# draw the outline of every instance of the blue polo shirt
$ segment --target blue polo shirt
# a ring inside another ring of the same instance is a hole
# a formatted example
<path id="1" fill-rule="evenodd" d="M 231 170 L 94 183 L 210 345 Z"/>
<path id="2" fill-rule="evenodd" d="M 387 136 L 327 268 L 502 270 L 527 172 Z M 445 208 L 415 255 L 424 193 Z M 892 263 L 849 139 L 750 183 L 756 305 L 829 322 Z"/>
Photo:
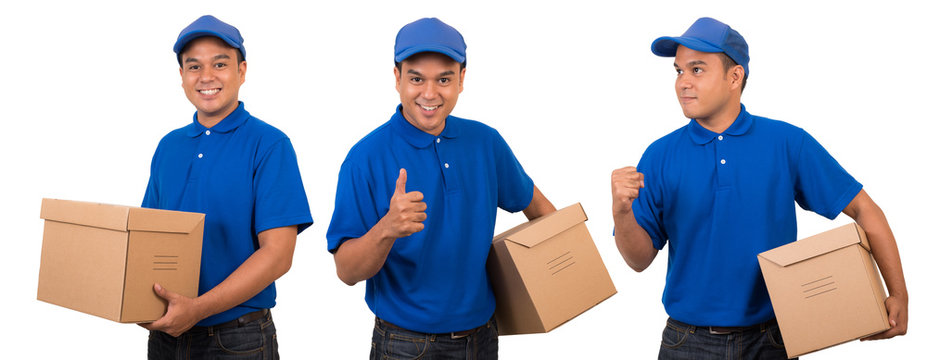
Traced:
<path id="1" fill-rule="evenodd" d="M 400 168 L 407 169 L 407 191 L 421 191 L 427 206 L 424 230 L 396 240 L 382 269 L 366 282 L 366 301 L 371 311 L 384 320 L 410 330 L 428 333 L 443 333 L 471 329 L 487 322 L 495 311 L 495 301 L 486 270 L 486 263 L 493 236 L 497 207 L 512 212 L 524 210 L 532 200 L 534 186 L 509 147 L 496 130 L 478 122 L 449 116 L 440 136 L 433 136 L 414 127 L 402 115 L 400 105 L 390 120 L 360 140 L 349 152 L 340 170 L 334 211 L 327 236 L 329 251 L 334 253 L 344 241 L 362 236 L 387 214 Z"/>
<path id="2" fill-rule="evenodd" d="M 150 178 L 143 202 L 142 207 L 206 213 L 199 285 L 199 294 L 207 292 L 225 279 L 259 248 L 257 234 L 268 229 L 297 225 L 300 232 L 313 223 L 297 164 L 296 156 L 290 141 L 284 133 L 249 114 L 240 102 L 238 108 L 215 126 L 207 129 L 198 122 L 195 114 L 191 124 L 171 132 L 162 139 L 153 157 Z M 196 325 L 207 326 L 229 321 L 249 312 L 274 306 L 276 291 L 273 283 L 252 298 L 231 309 L 204 319 Z"/>
<path id="3" fill-rule="evenodd" d="M 638 171 L 644 174 L 645 186 L 632 206 L 636 220 L 649 234 L 656 249 L 661 249 L 669 242 L 668 266 L 663 301 L 667 312 L 671 317 L 690 324 L 705 326 L 744 326 L 762 322 L 775 317 L 756 257 L 758 253 L 795 241 L 797 236 L 795 204 L 831 219 L 835 218 L 863 188 L 818 142 L 802 129 L 783 122 L 750 115 L 741 104 L 740 114 L 732 125 L 721 134 L 707 130 L 694 120 L 650 145 L 640 160 Z"/>

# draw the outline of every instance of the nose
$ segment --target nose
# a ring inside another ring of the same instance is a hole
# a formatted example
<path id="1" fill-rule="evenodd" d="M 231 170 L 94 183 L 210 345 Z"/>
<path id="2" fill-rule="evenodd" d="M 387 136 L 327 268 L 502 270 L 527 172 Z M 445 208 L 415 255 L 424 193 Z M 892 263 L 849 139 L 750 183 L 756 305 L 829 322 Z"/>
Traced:
<path id="1" fill-rule="evenodd" d="M 678 75 L 676 81 L 676 85 L 677 89 L 683 90 L 684 89 L 688 89 L 692 88 L 691 78 L 690 77 L 687 73 L 682 73 L 684 74 Z"/>
<path id="2" fill-rule="evenodd" d="M 435 82 L 431 81 L 426 81 L 422 92 L 422 97 L 428 99 L 432 99 L 436 97 L 437 95 L 437 85 Z"/>

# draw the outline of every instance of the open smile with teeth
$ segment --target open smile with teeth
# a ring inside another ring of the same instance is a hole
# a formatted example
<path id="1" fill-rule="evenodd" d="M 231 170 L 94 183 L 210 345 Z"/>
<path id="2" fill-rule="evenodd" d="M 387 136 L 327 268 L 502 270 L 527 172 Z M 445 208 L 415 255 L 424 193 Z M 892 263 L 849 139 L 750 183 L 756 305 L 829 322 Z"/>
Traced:
<path id="1" fill-rule="evenodd" d="M 421 106 L 424 110 L 428 111 L 432 111 L 437 109 L 440 105 L 428 106 L 422 105 L 418 105 Z"/>
<path id="2" fill-rule="evenodd" d="M 198 92 L 204 95 L 214 95 L 220 91 L 220 89 L 216 88 L 212 89 L 206 89 L 198 90 Z"/>

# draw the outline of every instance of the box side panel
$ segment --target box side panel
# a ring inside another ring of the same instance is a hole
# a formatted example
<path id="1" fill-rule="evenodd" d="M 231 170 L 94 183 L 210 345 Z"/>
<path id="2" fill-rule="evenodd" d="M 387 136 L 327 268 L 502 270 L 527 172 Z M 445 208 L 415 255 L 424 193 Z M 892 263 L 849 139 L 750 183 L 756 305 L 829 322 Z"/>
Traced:
<path id="1" fill-rule="evenodd" d="M 574 226 L 540 243 L 532 248 L 512 248 L 512 255 L 526 285 L 529 293 L 541 316 L 545 331 L 549 331 L 587 310 L 616 293 L 614 285 L 584 223 L 580 222 Z"/>
<path id="2" fill-rule="evenodd" d="M 882 311 L 872 303 L 872 292 L 865 266 L 858 254 L 858 246 L 851 246 L 785 267 L 779 267 L 760 257 L 761 267 L 789 356 L 796 356 L 858 338 L 877 331 L 881 328 Z"/>
<path id="3" fill-rule="evenodd" d="M 160 318 L 166 310 L 166 302 L 154 293 L 153 284 L 157 282 L 167 289 L 188 297 L 197 297 L 202 241 L 202 224 L 190 234 L 130 231 L 126 272 L 124 302 L 120 322 L 148 322 Z"/>
<path id="4" fill-rule="evenodd" d="M 878 307 L 882 317 L 882 324 L 880 331 L 888 330 L 890 327 L 887 311 L 885 308 L 885 302 L 887 295 L 882 279 L 878 270 L 878 267 L 868 250 L 862 247 L 858 247 L 857 249 L 859 253 L 861 263 L 865 266 L 865 271 L 869 277 L 869 283 L 873 300 L 874 306 Z"/>
<path id="5" fill-rule="evenodd" d="M 37 299 L 43 301 L 108 319 L 118 321 L 125 273 L 125 262 L 127 233 L 118 231 L 70 224 L 47 220 L 45 224 L 38 284 Z"/>
<path id="6" fill-rule="evenodd" d="M 496 301 L 496 310 L 495 314 L 500 335 L 511 335 L 544 332 L 543 326 L 519 272 L 512 260 L 509 246 L 516 247 L 522 247 L 517 244 L 502 241 L 493 244 L 487 262 L 487 269 L 493 289 Z"/>

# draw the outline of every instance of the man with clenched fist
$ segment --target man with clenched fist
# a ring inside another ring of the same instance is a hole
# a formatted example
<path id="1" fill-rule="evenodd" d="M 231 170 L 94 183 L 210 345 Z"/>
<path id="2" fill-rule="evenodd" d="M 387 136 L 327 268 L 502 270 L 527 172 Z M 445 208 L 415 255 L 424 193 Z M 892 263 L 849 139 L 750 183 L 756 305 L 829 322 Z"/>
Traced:
<path id="1" fill-rule="evenodd" d="M 349 286 L 366 279 L 366 303 L 376 316 L 370 358 L 411 359 L 497 359 L 498 334 L 493 317 L 495 301 L 486 270 L 486 263 L 493 236 L 497 207 L 511 212 L 522 211 L 530 220 L 556 210 L 540 192 L 497 131 L 481 123 L 450 115 L 462 90 L 466 66 L 465 44 L 460 32 L 435 18 L 424 18 L 406 25 L 400 30 L 395 42 L 394 73 L 401 103 L 390 120 L 363 138 L 350 150 L 340 170 L 334 212 L 327 235 L 329 252 L 333 252 L 339 278 Z"/>
<path id="2" fill-rule="evenodd" d="M 907 293 L 898 250 L 884 214 L 862 188 L 812 136 L 796 126 L 750 114 L 739 101 L 749 73 L 747 43 L 737 31 L 713 18 L 700 18 L 680 37 L 660 37 L 651 44 L 654 55 L 674 58 L 676 96 L 689 123 L 649 145 L 637 168 L 627 167 L 612 172 L 612 190 L 616 245 L 629 266 L 639 272 L 649 267 L 659 250 L 669 243 L 669 256 L 663 302 L 669 317 L 662 338 L 659 359 L 783 359 L 787 357 L 756 257 L 759 253 L 797 240 L 795 204 L 831 219 L 843 212 L 853 218 L 866 232 L 890 295 L 885 303 L 892 328 L 865 339 L 881 339 L 905 334 L 907 325 Z"/>

